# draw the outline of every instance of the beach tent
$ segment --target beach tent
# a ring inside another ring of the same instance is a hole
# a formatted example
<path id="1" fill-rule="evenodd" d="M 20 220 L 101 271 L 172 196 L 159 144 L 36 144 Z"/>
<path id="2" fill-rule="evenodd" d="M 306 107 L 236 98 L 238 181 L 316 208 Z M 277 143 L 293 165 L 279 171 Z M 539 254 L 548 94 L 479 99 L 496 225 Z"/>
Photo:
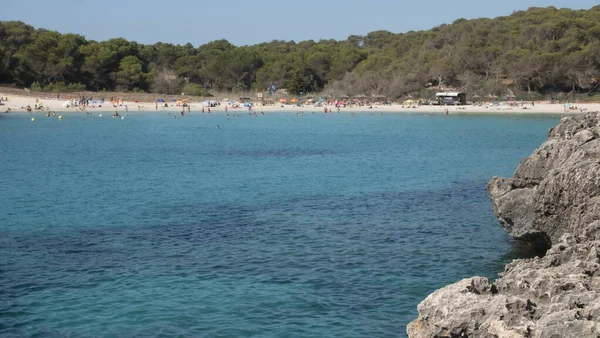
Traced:
<path id="1" fill-rule="evenodd" d="M 215 100 L 205 100 L 202 104 L 202 106 L 215 106 L 217 105 L 217 101 Z"/>
<path id="2" fill-rule="evenodd" d="M 157 102 L 165 103 L 164 102 L 166 101 L 163 99 L 158 99 Z"/>

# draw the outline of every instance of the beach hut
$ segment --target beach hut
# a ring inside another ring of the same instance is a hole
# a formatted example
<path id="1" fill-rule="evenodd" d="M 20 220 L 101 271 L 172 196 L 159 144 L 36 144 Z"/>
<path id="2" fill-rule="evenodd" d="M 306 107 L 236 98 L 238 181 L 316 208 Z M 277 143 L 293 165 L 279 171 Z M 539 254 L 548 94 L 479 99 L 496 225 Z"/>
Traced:
<path id="1" fill-rule="evenodd" d="M 460 105 L 466 105 L 466 93 L 458 92 L 439 92 L 437 93 L 436 94 L 436 98 L 437 102 L 441 105 L 445 104 Z"/>

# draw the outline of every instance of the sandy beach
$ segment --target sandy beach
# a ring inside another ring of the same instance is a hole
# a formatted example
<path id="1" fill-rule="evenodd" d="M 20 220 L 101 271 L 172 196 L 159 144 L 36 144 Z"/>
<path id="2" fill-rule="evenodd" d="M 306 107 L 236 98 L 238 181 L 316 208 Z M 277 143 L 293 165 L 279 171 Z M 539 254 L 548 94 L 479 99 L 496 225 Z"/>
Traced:
<path id="1" fill-rule="evenodd" d="M 492 105 L 485 103 L 478 105 L 452 106 L 425 105 L 421 106 L 415 105 L 410 107 L 399 104 L 384 105 L 375 103 L 371 106 L 364 106 L 352 105 L 340 108 L 340 112 L 373 113 L 445 113 L 447 109 L 448 114 L 467 114 L 471 113 L 480 114 L 488 113 L 493 114 L 574 114 L 592 111 L 600 111 L 600 103 L 589 103 L 573 104 L 569 109 L 562 103 L 553 104 L 546 102 L 535 102 L 533 105 L 531 101 L 524 103 L 518 102 L 515 106 L 501 105 Z M 142 102 L 124 101 L 115 107 L 110 101 L 103 104 L 90 104 L 83 109 L 77 106 L 64 107 L 65 99 L 41 99 L 30 96 L 22 96 L 0 92 L 2 103 L 0 107 L 0 112 L 5 113 L 27 112 L 28 104 L 32 109 L 31 114 L 44 114 L 48 111 L 53 111 L 63 113 L 117 112 L 122 115 L 124 113 L 151 112 L 161 111 L 168 112 L 179 112 L 184 108 L 173 102 L 168 102 L 166 108 L 164 103 L 158 103 L 158 109 L 156 102 Z M 308 104 L 300 106 L 288 104 L 262 105 L 256 102 L 252 111 L 282 111 L 314 113 L 323 112 L 325 108 L 337 113 L 337 109 L 333 104 L 318 107 Z M 248 108 L 241 105 L 237 107 L 224 103 L 210 108 L 212 112 L 248 112 Z M 189 102 L 190 112 L 197 112 L 202 110 L 203 102 Z M 43 109 L 35 110 L 36 103 L 42 103 Z M 207 111 L 208 107 L 203 107 Z"/>

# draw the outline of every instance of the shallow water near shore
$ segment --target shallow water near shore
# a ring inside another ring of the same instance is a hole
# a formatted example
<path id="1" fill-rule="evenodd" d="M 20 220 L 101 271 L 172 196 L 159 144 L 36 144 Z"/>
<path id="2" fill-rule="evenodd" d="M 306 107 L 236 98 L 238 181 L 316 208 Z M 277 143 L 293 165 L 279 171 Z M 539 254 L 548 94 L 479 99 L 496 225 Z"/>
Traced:
<path id="1" fill-rule="evenodd" d="M 0 123 L 0 337 L 57 336 L 312 337 L 404 337 L 406 325 L 417 316 L 417 304 L 436 289 L 475 274 L 494 278 L 516 254 L 513 243 L 496 222 L 484 185 L 493 175 L 510 176 L 518 164 L 546 139 L 548 129 L 560 120 L 555 116 L 455 116 L 411 114 L 323 114 L 269 113 L 256 117 L 240 112 L 213 115 L 194 113 L 176 119 L 163 113 L 131 113 L 122 120 L 107 116 L 64 114 L 63 120 L 37 115 L 35 124 L 29 114 L 3 114 Z"/>

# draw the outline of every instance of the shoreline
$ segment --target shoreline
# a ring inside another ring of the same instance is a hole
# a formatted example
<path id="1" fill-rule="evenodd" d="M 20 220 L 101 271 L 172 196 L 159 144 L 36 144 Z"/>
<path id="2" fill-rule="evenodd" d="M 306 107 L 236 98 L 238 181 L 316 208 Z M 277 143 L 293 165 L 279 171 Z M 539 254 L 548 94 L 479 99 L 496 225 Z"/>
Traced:
<path id="1" fill-rule="evenodd" d="M 494 115 L 576 115 L 582 113 L 594 111 L 600 111 L 600 103 L 592 103 L 574 104 L 572 108 L 578 109 L 566 109 L 563 104 L 537 103 L 532 106 L 530 102 L 521 106 L 510 107 L 506 106 L 475 105 L 455 106 L 441 106 L 427 105 L 411 107 L 406 107 L 398 104 L 386 105 L 359 106 L 341 107 L 339 113 L 391 113 L 444 114 L 447 108 L 448 114 L 461 115 L 475 114 Z M 110 102 L 101 106 L 91 105 L 82 110 L 77 107 L 62 107 L 65 100 L 49 99 L 38 99 L 27 96 L 12 95 L 0 92 L 2 98 L 8 97 L 8 101 L 3 101 L 0 107 L 0 113 L 6 113 L 10 107 L 10 113 L 18 113 L 45 114 L 48 110 L 63 113 L 105 113 L 109 112 L 130 113 L 140 113 L 179 112 L 184 108 L 173 103 L 169 103 L 169 107 L 156 107 L 156 102 L 130 102 L 126 101 L 114 108 Z M 253 107 L 252 111 L 257 113 L 263 111 L 270 112 L 319 113 L 324 113 L 325 108 L 330 109 L 332 113 L 337 113 L 337 108 L 333 105 L 327 105 L 320 107 L 315 107 L 311 105 L 300 106 L 292 105 L 263 105 L 258 104 Z M 235 108 L 228 106 L 227 113 L 235 114 L 248 113 L 248 109 L 243 107 Z M 202 108 L 202 102 L 190 102 L 190 111 L 197 114 Z M 28 105 L 33 108 L 38 100 L 45 107 L 41 110 L 32 109 L 30 113 L 24 108 Z M 226 113 L 224 104 L 216 107 L 211 107 L 211 112 L 220 113 Z M 204 107 L 206 112 L 209 107 Z"/>

